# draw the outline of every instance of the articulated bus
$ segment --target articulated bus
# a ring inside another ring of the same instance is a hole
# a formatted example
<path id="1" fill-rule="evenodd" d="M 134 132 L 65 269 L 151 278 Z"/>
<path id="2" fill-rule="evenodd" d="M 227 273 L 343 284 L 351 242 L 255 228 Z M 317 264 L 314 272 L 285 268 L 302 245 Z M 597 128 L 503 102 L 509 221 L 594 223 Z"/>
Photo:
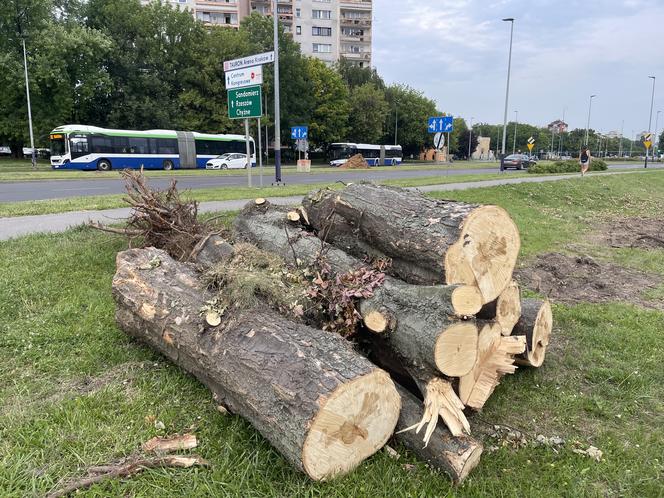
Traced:
<path id="1" fill-rule="evenodd" d="M 218 134 L 207 134 L 192 132 L 165 130 L 156 130 L 136 131 L 109 129 L 80 125 L 66 125 L 55 129 L 50 133 L 51 151 L 51 165 L 53 169 L 71 169 L 108 171 L 112 169 L 161 169 L 165 170 L 205 168 L 207 161 L 226 153 L 239 153 L 246 154 L 246 144 L 244 135 Z M 254 140 L 250 139 L 251 162 L 254 167 L 256 158 Z"/>
<path id="2" fill-rule="evenodd" d="M 401 164 L 403 155 L 401 145 L 379 145 L 367 144 L 345 143 L 331 143 L 328 149 L 328 152 L 331 166 L 339 166 L 345 163 L 351 157 L 357 154 L 361 154 L 367 162 L 369 166 L 378 166 L 382 165 L 391 166 L 395 166 Z M 381 149 L 383 152 L 384 159 L 381 165 Z"/>

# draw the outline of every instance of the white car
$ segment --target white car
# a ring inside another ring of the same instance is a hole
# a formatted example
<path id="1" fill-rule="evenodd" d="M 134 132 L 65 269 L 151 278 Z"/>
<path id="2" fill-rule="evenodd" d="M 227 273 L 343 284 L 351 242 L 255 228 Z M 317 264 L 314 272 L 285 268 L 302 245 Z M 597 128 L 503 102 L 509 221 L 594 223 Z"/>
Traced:
<path id="1" fill-rule="evenodd" d="M 209 160 L 206 164 L 206 169 L 245 169 L 247 166 L 247 158 L 246 154 L 234 153 L 227 153 L 221 155 L 216 158 Z"/>

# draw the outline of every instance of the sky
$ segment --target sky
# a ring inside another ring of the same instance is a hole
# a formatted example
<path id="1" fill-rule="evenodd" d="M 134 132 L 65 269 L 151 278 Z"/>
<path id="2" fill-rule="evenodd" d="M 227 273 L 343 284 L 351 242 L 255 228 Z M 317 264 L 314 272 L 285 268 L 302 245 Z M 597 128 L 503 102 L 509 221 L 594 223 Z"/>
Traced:
<path id="1" fill-rule="evenodd" d="M 543 126 L 564 116 L 571 129 L 586 127 L 590 94 L 597 94 L 592 103 L 590 127 L 601 132 L 620 131 L 624 120 L 624 137 L 648 129 L 652 84 L 649 74 L 657 77 L 651 131 L 655 131 L 656 112 L 660 109 L 659 130 L 664 129 L 664 0 L 373 0 L 373 63 L 387 83 L 403 83 L 422 91 L 437 103 L 439 110 L 476 122 L 503 123 L 510 30 L 510 22 L 501 22 L 501 18 L 515 17 L 508 121 L 513 121 L 518 110 L 518 121 Z"/>

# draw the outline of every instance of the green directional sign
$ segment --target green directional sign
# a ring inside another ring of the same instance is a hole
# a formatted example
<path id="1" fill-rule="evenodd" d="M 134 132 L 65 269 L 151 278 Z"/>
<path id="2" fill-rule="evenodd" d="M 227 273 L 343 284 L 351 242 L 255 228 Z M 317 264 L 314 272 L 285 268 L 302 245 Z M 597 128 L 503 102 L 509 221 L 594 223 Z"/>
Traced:
<path id="1" fill-rule="evenodd" d="M 228 113 L 230 119 L 236 119 L 257 118 L 262 116 L 262 90 L 260 85 L 255 85 L 241 88 L 228 90 Z"/>

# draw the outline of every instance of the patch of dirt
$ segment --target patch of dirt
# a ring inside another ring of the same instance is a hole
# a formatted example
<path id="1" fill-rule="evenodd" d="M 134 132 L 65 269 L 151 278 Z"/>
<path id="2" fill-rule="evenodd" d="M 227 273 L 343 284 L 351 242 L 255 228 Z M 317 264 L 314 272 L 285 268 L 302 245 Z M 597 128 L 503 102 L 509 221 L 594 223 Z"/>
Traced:
<path id="1" fill-rule="evenodd" d="M 343 164 L 338 169 L 369 169 L 369 166 L 367 162 L 361 154 L 356 154 L 350 158 Z"/>
<path id="2" fill-rule="evenodd" d="M 597 227 L 597 230 L 590 238 L 593 243 L 597 243 L 615 248 L 664 249 L 664 219 L 636 218 L 628 218 L 611 219 L 611 221 L 602 223 Z"/>
<path id="3" fill-rule="evenodd" d="M 663 282 L 660 276 L 625 268 L 609 263 L 597 261 L 587 256 L 568 256 L 558 253 L 548 253 L 537 257 L 531 265 L 517 269 L 515 275 L 520 284 L 547 296 L 552 300 L 572 304 L 582 301 L 596 303 L 600 303 L 616 301 L 627 302 L 650 308 L 664 309 L 664 303 L 646 300 L 643 295 L 645 291 L 655 289 Z"/>

